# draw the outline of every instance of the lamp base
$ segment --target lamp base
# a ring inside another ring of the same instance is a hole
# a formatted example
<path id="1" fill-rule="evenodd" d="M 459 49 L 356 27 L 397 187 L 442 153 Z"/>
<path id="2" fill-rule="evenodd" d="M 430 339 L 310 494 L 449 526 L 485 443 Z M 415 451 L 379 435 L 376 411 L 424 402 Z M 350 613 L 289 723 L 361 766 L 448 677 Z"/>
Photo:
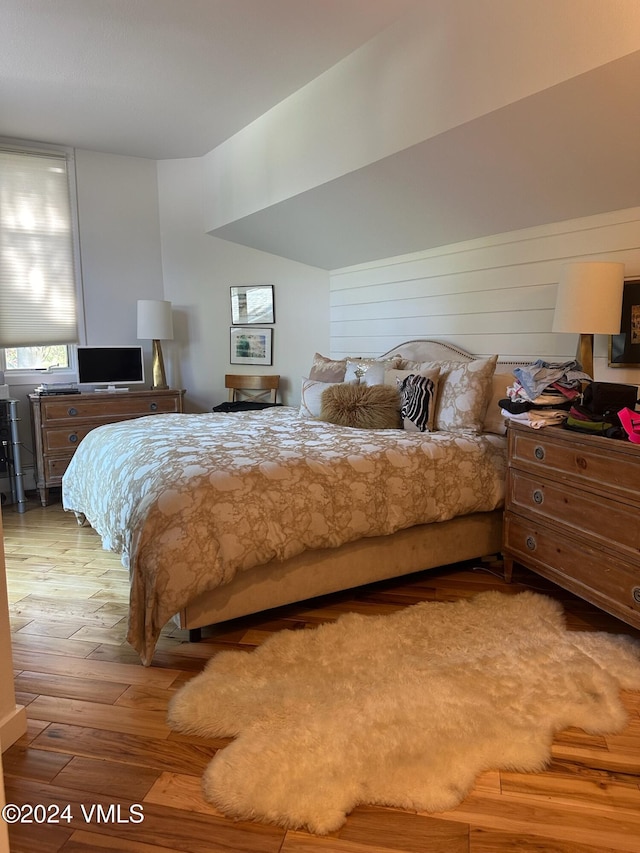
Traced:
<path id="1" fill-rule="evenodd" d="M 152 351 L 153 355 L 152 368 L 153 383 L 151 387 L 152 390 L 167 390 L 169 386 L 166 381 L 165 369 L 160 341 L 154 339 L 152 343 L 153 347 Z"/>
<path id="2" fill-rule="evenodd" d="M 594 334 L 580 334 L 577 353 L 577 359 L 581 364 L 583 372 L 593 379 L 594 374 L 593 359 L 593 352 Z"/>

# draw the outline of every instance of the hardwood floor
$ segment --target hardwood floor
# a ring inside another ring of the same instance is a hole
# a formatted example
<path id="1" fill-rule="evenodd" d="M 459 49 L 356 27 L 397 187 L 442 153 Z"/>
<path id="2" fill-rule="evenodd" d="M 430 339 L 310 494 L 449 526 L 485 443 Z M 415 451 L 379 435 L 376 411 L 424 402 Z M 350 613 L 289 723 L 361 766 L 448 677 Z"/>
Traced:
<path id="1" fill-rule="evenodd" d="M 48 805 L 50 816 L 69 803 L 72 822 L 10 826 L 12 853 L 74 853 L 110 850 L 145 853 L 174 851 L 256 853 L 423 853 L 608 853 L 640 850 L 640 693 L 623 694 L 630 719 L 627 729 L 615 737 L 589 736 L 577 729 L 564 732 L 554 740 L 552 763 L 544 773 L 487 772 L 480 777 L 471 795 L 454 812 L 433 816 L 374 807 L 358 807 L 338 834 L 323 838 L 264 825 L 229 821 L 201 798 L 200 776 L 216 750 L 227 742 L 175 735 L 164 723 L 168 698 L 221 649 L 255 647 L 276 630 L 316 625 L 349 610 L 381 614 L 423 600 L 450 600 L 486 589 L 507 587 L 491 567 L 459 566 L 275 611 L 207 630 L 201 644 L 188 644 L 185 632 L 165 628 L 152 668 L 144 668 L 124 641 L 128 590 L 127 575 L 116 556 L 102 551 L 98 536 L 61 511 L 59 503 L 43 509 L 32 500 L 25 515 L 4 508 L 5 547 L 18 701 L 27 706 L 28 733 L 4 754 L 7 802 Z M 572 629 L 604 630 L 640 636 L 636 631 L 531 574 L 520 571 L 510 589 L 533 588 L 562 599 Z"/>

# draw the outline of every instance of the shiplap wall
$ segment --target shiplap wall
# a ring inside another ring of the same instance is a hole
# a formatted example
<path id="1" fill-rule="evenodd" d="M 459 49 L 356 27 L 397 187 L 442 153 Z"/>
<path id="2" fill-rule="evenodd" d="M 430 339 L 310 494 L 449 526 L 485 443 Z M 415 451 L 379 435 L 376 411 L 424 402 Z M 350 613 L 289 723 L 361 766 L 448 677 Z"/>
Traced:
<path id="1" fill-rule="evenodd" d="M 380 355 L 402 341 L 417 338 L 433 338 L 453 343 L 476 355 L 500 354 L 502 360 L 563 360 L 575 357 L 577 336 L 552 334 L 551 330 L 557 285 L 562 264 L 573 261 L 604 260 L 624 262 L 626 278 L 640 277 L 640 207 L 508 233 L 333 271 L 330 277 L 331 304 L 330 313 L 331 354 L 337 357 L 353 354 Z M 607 336 L 596 336 L 596 379 L 608 372 L 607 381 L 640 382 L 639 370 L 607 369 Z"/>

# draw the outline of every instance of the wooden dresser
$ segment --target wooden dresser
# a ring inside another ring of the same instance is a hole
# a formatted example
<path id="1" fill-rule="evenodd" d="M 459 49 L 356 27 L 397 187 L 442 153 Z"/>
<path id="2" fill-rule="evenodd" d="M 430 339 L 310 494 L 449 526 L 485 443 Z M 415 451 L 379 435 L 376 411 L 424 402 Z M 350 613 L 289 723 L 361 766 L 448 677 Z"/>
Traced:
<path id="1" fill-rule="evenodd" d="M 149 415 L 183 412 L 183 391 L 170 389 L 157 391 L 100 392 L 65 395 L 29 395 L 36 466 L 36 485 L 39 491 L 42 505 L 47 506 L 49 488 L 61 485 L 63 475 L 74 453 L 83 437 L 96 426 Z"/>
<path id="2" fill-rule="evenodd" d="M 505 576 L 510 579 L 514 561 L 531 569 L 635 627 L 640 628 L 640 447 L 631 442 L 581 434 L 557 427 L 534 430 L 526 426 L 509 424 L 508 433 L 508 467 L 503 549 L 505 560 Z"/>

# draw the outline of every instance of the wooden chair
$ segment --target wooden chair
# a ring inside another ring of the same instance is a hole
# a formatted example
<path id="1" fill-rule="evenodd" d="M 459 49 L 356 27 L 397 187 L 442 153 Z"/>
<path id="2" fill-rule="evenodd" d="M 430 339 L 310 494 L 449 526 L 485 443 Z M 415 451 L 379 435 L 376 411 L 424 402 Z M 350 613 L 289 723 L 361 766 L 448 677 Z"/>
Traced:
<path id="1" fill-rule="evenodd" d="M 237 402 L 243 399 L 255 402 L 268 402 L 273 404 L 277 403 L 277 396 L 279 385 L 279 375 L 227 375 L 225 377 L 225 386 L 229 391 L 229 402 Z"/>

